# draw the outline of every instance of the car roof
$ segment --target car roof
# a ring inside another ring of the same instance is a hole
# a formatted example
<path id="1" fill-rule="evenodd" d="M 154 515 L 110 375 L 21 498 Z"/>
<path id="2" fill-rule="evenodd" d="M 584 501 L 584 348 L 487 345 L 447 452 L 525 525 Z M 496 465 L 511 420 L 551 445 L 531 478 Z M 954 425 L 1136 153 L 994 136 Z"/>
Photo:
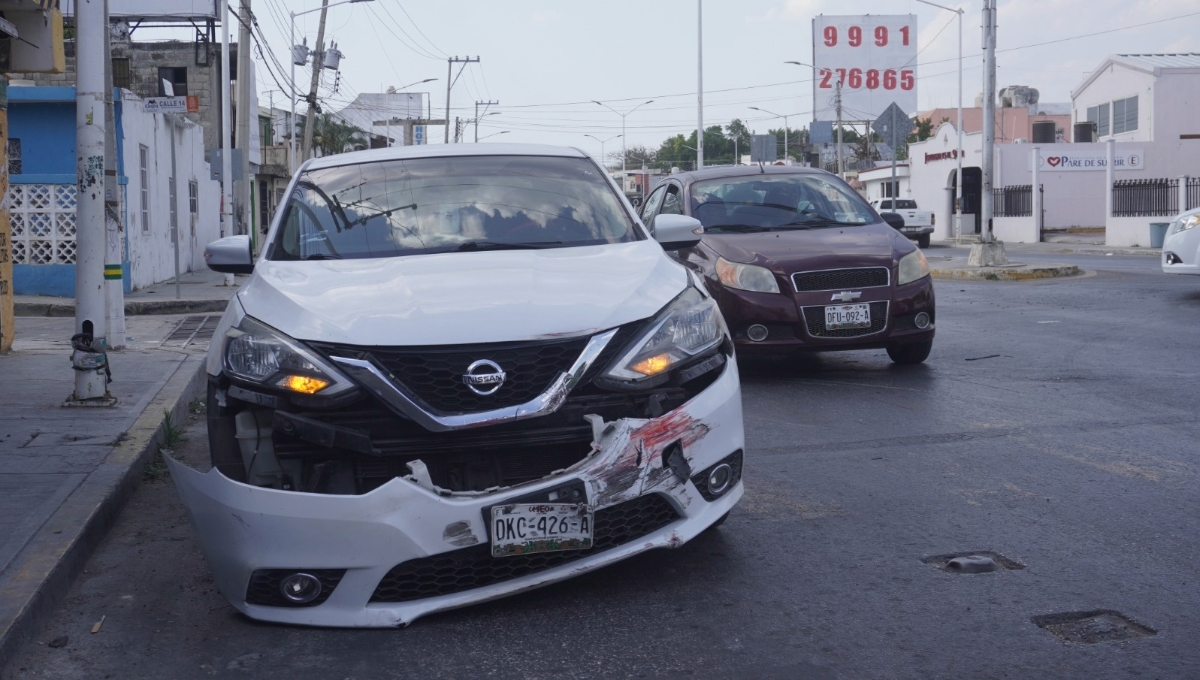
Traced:
<path id="1" fill-rule="evenodd" d="M 305 164 L 304 169 L 310 170 L 381 161 L 444 157 L 504 156 L 548 156 L 578 158 L 586 158 L 587 154 L 575 147 L 529 144 L 489 143 L 462 143 L 404 146 L 343 153 L 312 159 Z"/>
<path id="2" fill-rule="evenodd" d="M 756 165 L 721 166 L 708 168 L 695 171 L 677 173 L 665 177 L 656 184 L 655 188 L 667 181 L 674 180 L 689 185 L 695 181 L 762 175 L 825 175 L 832 174 L 822 169 L 800 166 L 790 166 Z"/>

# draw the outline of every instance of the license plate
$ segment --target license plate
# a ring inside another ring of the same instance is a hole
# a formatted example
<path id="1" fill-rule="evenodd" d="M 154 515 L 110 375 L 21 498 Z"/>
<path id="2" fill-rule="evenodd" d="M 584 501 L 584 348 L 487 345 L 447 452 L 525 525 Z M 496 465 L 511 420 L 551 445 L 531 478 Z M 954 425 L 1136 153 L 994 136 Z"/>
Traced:
<path id="1" fill-rule="evenodd" d="M 825 325 L 827 330 L 870 328 L 871 324 L 869 304 L 853 304 L 851 305 L 829 306 L 825 307 L 826 321 Z"/>
<path id="2" fill-rule="evenodd" d="M 491 544 L 493 557 L 558 551 L 587 549 L 592 547 L 594 518 L 591 506 L 583 504 L 527 503 L 523 504 L 497 505 L 492 508 Z"/>

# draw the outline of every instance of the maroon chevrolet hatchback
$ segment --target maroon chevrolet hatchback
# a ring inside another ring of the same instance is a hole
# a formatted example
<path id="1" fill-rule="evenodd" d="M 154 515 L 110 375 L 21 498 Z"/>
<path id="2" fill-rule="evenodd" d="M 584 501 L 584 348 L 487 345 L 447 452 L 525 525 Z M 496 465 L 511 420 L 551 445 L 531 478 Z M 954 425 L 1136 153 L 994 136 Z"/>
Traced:
<path id="1" fill-rule="evenodd" d="M 922 363 L 930 353 L 935 332 L 935 298 L 929 266 L 922 252 L 887 222 L 841 179 L 822 170 L 779 166 L 734 166 L 672 175 L 660 182 L 641 207 L 642 220 L 651 228 L 660 216 L 681 215 L 697 219 L 705 229 L 700 245 L 677 252 L 676 257 L 702 277 L 716 298 L 740 352 L 746 355 L 884 348 L 896 364 Z"/>

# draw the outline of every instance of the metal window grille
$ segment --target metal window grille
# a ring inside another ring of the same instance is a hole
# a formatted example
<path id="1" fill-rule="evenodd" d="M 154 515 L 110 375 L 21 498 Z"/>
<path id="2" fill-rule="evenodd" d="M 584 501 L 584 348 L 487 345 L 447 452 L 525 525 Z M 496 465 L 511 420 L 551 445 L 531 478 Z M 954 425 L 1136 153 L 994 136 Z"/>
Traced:
<path id="1" fill-rule="evenodd" d="M 1008 186 L 993 190 L 994 215 L 998 217 L 1018 217 L 1029 216 L 1033 215 L 1032 185 L 1017 185 L 1015 186 Z"/>
<path id="2" fill-rule="evenodd" d="M 188 189 L 189 211 L 191 215 L 198 215 L 198 182 L 194 180 L 189 182 Z"/>
<path id="3" fill-rule="evenodd" d="M 18 138 L 10 138 L 7 143 L 8 171 L 10 175 L 18 175 L 23 174 L 22 155 L 21 140 Z"/>
<path id="4" fill-rule="evenodd" d="M 1185 210 L 1200 208 L 1200 178 L 1187 178 L 1186 188 L 1186 203 Z"/>
<path id="5" fill-rule="evenodd" d="M 142 231 L 148 232 L 150 228 L 150 212 L 149 207 L 150 201 L 149 197 L 150 193 L 149 182 L 149 148 L 144 145 L 140 145 L 139 153 L 140 165 L 140 188 Z"/>
<path id="6" fill-rule="evenodd" d="M 113 85 L 116 88 L 132 90 L 132 79 L 131 62 L 130 58 L 113 57 L 111 62 Z"/>
<path id="7" fill-rule="evenodd" d="M 11 213 L 13 260 L 15 264 L 74 264 L 76 249 L 76 187 L 72 184 L 11 184 L 9 190 L 8 197 Z"/>
<path id="8" fill-rule="evenodd" d="M 1113 215 L 1118 216 L 1174 216 L 1178 211 L 1178 199 L 1179 181 L 1174 179 L 1158 178 L 1145 180 L 1118 180 L 1113 183 Z"/>

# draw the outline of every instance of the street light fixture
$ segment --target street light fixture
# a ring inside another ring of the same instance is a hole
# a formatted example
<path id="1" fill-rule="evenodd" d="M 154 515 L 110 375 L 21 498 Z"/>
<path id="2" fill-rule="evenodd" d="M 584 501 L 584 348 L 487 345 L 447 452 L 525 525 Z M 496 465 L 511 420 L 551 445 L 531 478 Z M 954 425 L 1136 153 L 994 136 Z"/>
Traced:
<path id="1" fill-rule="evenodd" d="M 478 125 L 479 121 L 488 116 L 495 115 L 499 115 L 501 112 L 488 112 L 490 113 L 485 113 L 479 116 L 474 119 L 466 121 L 464 124 L 474 124 L 475 132 L 475 140 L 476 144 L 480 139 L 478 135 Z"/>
<path id="2" fill-rule="evenodd" d="M 783 119 L 785 124 L 785 162 L 789 157 L 789 141 L 788 137 L 789 131 L 788 118 L 792 115 L 800 115 L 798 114 L 778 114 L 765 109 L 753 106 L 749 106 L 750 109 L 762 112 Z"/>
<path id="3" fill-rule="evenodd" d="M 610 137 L 607 139 L 601 139 L 593 135 L 585 133 L 583 136 L 591 138 L 599 142 L 601 146 L 601 155 L 602 165 L 604 164 L 606 158 L 604 149 L 607 142 L 619 138 L 623 138 L 623 135 L 617 135 Z"/>
<path id="4" fill-rule="evenodd" d="M 963 189 L 962 163 L 963 151 L 963 109 L 962 100 L 963 78 L 962 37 L 964 9 L 958 8 L 952 8 L 935 3 L 928 0 L 916 0 L 919 2 L 957 14 L 959 34 L 958 47 L 958 108 L 957 131 L 957 154 L 955 220 L 955 238 L 961 237 L 961 224 Z M 994 102 L 985 102 L 986 105 L 994 108 Z"/>
<path id="5" fill-rule="evenodd" d="M 626 165 L 625 121 L 626 117 L 641 107 L 654 102 L 656 100 L 648 100 L 639 104 L 625 113 L 621 113 L 612 107 L 597 100 L 593 100 L 594 103 L 606 108 L 621 117 L 622 123 L 622 191 L 625 191 Z"/>
<path id="6" fill-rule="evenodd" d="M 408 88 L 413 86 L 427 83 L 432 82 L 438 80 L 438 78 L 429 78 L 411 83 L 402 87 L 398 88 L 390 88 L 389 93 L 399 93 Z"/>
<path id="7" fill-rule="evenodd" d="M 375 1 L 373 0 L 342 0 L 331 4 L 324 4 L 320 7 L 298 12 L 290 11 L 291 25 L 291 43 L 293 57 L 291 61 L 291 129 L 290 169 L 293 173 L 296 168 L 296 86 L 295 68 L 297 64 L 297 46 L 295 42 L 295 29 L 296 17 L 341 5 Z M 313 69 L 323 68 L 323 65 L 317 64 L 316 57 L 320 55 L 314 55 Z M 304 58 L 307 62 L 307 49 Z M 311 107 L 315 102 L 310 102 Z M 322 46 L 318 45 L 318 50 Z"/>
<path id="8" fill-rule="evenodd" d="M 506 130 L 493 133 L 480 138 L 478 139 L 483 140 L 495 136 L 505 134 L 507 134 L 511 131 Z"/>

